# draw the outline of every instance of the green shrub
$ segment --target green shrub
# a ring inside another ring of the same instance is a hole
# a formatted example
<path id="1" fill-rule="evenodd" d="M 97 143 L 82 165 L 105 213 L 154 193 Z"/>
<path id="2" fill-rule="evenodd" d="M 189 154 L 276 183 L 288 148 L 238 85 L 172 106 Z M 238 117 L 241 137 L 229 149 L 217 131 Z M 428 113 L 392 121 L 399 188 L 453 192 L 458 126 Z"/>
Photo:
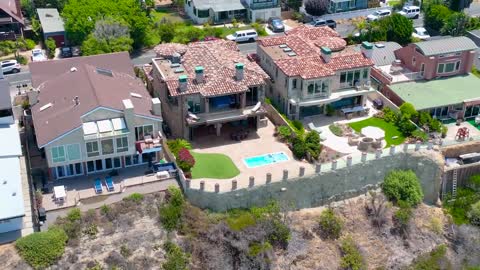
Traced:
<path id="1" fill-rule="evenodd" d="M 429 121 L 428 126 L 431 132 L 442 132 L 443 128 L 442 122 L 437 119 L 433 119 L 433 117 L 430 122 Z"/>
<path id="2" fill-rule="evenodd" d="M 480 191 L 480 174 L 478 174 L 471 176 L 468 180 L 467 185 L 474 190 L 479 191 Z"/>
<path id="3" fill-rule="evenodd" d="M 252 28 L 254 28 L 255 29 L 259 36 L 267 36 L 268 34 L 265 29 L 264 25 L 256 22 L 251 24 Z"/>
<path id="4" fill-rule="evenodd" d="M 327 109 L 325 109 L 326 111 L 326 116 L 333 116 L 335 112 L 335 108 L 332 105 L 328 104 L 327 104 L 325 108 Z"/>
<path id="5" fill-rule="evenodd" d="M 281 126 L 279 127 L 278 128 L 278 135 L 280 140 L 285 141 L 289 140 L 290 139 L 292 135 L 292 131 L 290 127 L 286 126 Z"/>
<path id="6" fill-rule="evenodd" d="M 305 144 L 307 151 L 310 155 L 311 157 L 316 159 L 318 158 L 320 154 L 322 149 L 322 145 L 320 143 L 320 138 L 319 134 L 315 131 L 309 131 L 305 136 Z"/>
<path id="7" fill-rule="evenodd" d="M 132 255 L 132 251 L 125 245 L 122 245 L 120 248 L 120 254 L 125 258 L 127 258 L 131 256 Z"/>
<path id="8" fill-rule="evenodd" d="M 111 207 L 105 204 L 100 207 L 100 211 L 103 215 L 107 215 L 112 210 Z"/>
<path id="9" fill-rule="evenodd" d="M 49 37 L 45 42 L 45 44 L 47 48 L 48 56 L 49 58 L 53 58 L 55 55 L 55 51 L 56 47 L 55 40 L 53 38 Z"/>
<path id="10" fill-rule="evenodd" d="M 387 122 L 390 123 L 396 123 L 398 118 L 398 114 L 394 111 L 388 107 L 384 107 L 382 111 L 384 115 L 383 119 Z"/>
<path id="11" fill-rule="evenodd" d="M 272 226 L 272 230 L 268 236 L 267 237 L 269 242 L 276 246 L 280 247 L 285 249 L 288 245 L 288 243 L 291 237 L 291 232 L 288 226 L 277 218 L 274 219 L 269 222 Z"/>
<path id="12" fill-rule="evenodd" d="M 330 207 L 322 212 L 318 220 L 320 232 L 322 236 L 323 237 L 327 239 L 337 239 L 340 237 L 343 226 L 343 222 L 340 217 L 338 217 Z"/>
<path id="13" fill-rule="evenodd" d="M 292 151 L 294 155 L 297 159 L 302 159 L 305 157 L 307 149 L 306 146 L 305 142 L 300 138 L 299 139 L 298 137 L 293 140 L 293 147 Z"/>
<path id="14" fill-rule="evenodd" d="M 420 130 L 416 130 L 414 131 L 413 131 L 411 135 L 414 139 L 419 140 L 423 142 L 427 141 L 428 139 L 428 135 L 424 132 Z"/>
<path id="15" fill-rule="evenodd" d="M 266 252 L 272 249 L 272 245 L 268 242 L 262 243 L 255 242 L 251 244 L 250 243 L 249 248 L 248 255 L 251 257 L 257 257 L 257 256 Z"/>
<path id="16" fill-rule="evenodd" d="M 128 196 L 122 199 L 125 201 L 131 201 L 137 203 L 141 202 L 144 198 L 144 195 L 139 193 L 133 193 Z"/>
<path id="17" fill-rule="evenodd" d="M 400 234 L 405 235 L 408 231 L 409 225 L 412 215 L 413 214 L 412 209 L 408 203 L 401 201 L 398 202 L 400 208 L 394 212 L 394 222 L 397 229 L 399 230 Z"/>
<path id="18" fill-rule="evenodd" d="M 405 136 L 409 136 L 415 129 L 416 131 L 416 127 L 411 121 L 411 120 L 406 117 L 402 116 L 397 121 L 396 125 L 399 131 Z"/>
<path id="19" fill-rule="evenodd" d="M 185 270 L 189 269 L 187 267 L 189 263 L 189 255 L 183 252 L 181 248 L 177 245 L 171 242 L 167 242 L 164 244 L 164 248 L 166 252 L 166 261 L 162 263 L 162 269 L 165 270 Z"/>
<path id="20" fill-rule="evenodd" d="M 295 129 L 300 132 L 303 133 L 302 131 L 304 131 L 304 127 L 302 122 L 297 120 L 293 120 L 291 123 L 294 128 Z"/>
<path id="21" fill-rule="evenodd" d="M 249 212 L 241 212 L 243 213 L 233 215 L 229 217 L 228 217 L 226 221 L 229 228 L 235 231 L 240 231 L 248 227 L 256 225 L 256 221 L 254 216 Z"/>
<path id="22" fill-rule="evenodd" d="M 67 219 L 71 222 L 80 221 L 82 216 L 79 208 L 75 208 L 71 210 L 67 213 Z"/>
<path id="23" fill-rule="evenodd" d="M 351 237 L 345 237 L 341 242 L 340 248 L 342 255 L 341 262 L 340 260 L 340 265 L 342 269 L 355 270 L 360 270 L 367 269 L 365 261 L 358 248 L 355 243 Z"/>
<path id="24" fill-rule="evenodd" d="M 270 98 L 266 97 L 264 101 L 265 105 L 266 104 L 272 105 L 272 102 Z"/>
<path id="25" fill-rule="evenodd" d="M 415 270 L 432 270 L 451 269 L 451 265 L 446 255 L 446 250 L 447 252 L 446 245 L 442 244 L 428 253 L 420 256 L 416 259 L 408 269 Z"/>
<path id="26" fill-rule="evenodd" d="M 423 111 L 419 113 L 418 118 L 418 122 L 419 126 L 422 126 L 427 125 L 431 122 L 432 118 L 429 112 Z"/>
<path id="27" fill-rule="evenodd" d="M 183 148 L 190 150 L 192 149 L 190 142 L 186 141 L 188 140 L 180 139 L 174 139 L 176 140 L 171 140 L 167 141 L 168 148 L 169 148 L 173 155 L 177 156 L 179 151 Z"/>
<path id="28" fill-rule="evenodd" d="M 445 208 L 452 217 L 455 224 L 459 225 L 464 224 L 468 224 L 470 221 L 468 217 L 468 213 L 473 205 L 480 200 L 480 193 L 474 191 L 474 190 L 467 188 L 457 188 L 457 195 L 455 200 L 451 200 L 451 194 L 444 200 L 444 204 Z"/>
<path id="29" fill-rule="evenodd" d="M 418 113 L 415 109 L 413 105 L 407 102 L 406 102 L 402 104 L 399 109 L 400 109 L 401 116 L 409 120 L 412 120 L 416 118 Z"/>
<path id="30" fill-rule="evenodd" d="M 423 198 L 423 193 L 418 179 L 414 172 L 410 170 L 405 171 L 399 170 L 394 170 L 389 173 L 385 178 L 382 187 L 383 192 L 389 200 L 396 202 L 405 201 L 409 206 L 414 206 L 421 202 Z"/>
<path id="31" fill-rule="evenodd" d="M 28 61 L 26 57 L 22 55 L 18 55 L 16 58 L 17 62 L 21 64 L 21 65 L 25 65 L 29 62 Z"/>
<path id="32" fill-rule="evenodd" d="M 84 227 L 83 233 L 91 238 L 95 238 L 98 232 L 98 228 L 96 224 L 92 223 L 87 225 L 85 229 Z"/>
<path id="33" fill-rule="evenodd" d="M 172 231 L 176 229 L 180 225 L 181 219 L 182 214 L 184 210 L 184 200 L 183 195 L 179 188 L 174 187 L 170 186 L 167 193 L 167 202 L 159 208 L 160 220 L 164 228 L 168 231 Z"/>
<path id="34" fill-rule="evenodd" d="M 35 233 L 29 235 L 21 238 L 16 241 L 15 245 L 21 257 L 31 266 L 36 269 L 43 269 L 53 264 L 63 255 L 66 242 L 68 238 L 66 234 L 63 230 L 56 228 L 52 228 L 47 231 Z"/>
<path id="35" fill-rule="evenodd" d="M 341 127 L 339 125 L 335 124 L 331 124 L 330 126 L 329 124 L 329 128 L 331 132 L 335 135 L 340 137 L 343 136 L 343 131 Z"/>
<path id="36" fill-rule="evenodd" d="M 480 201 L 479 201 L 472 205 L 471 204 L 471 208 L 468 213 L 468 217 L 470 221 L 471 224 L 475 225 L 480 226 Z"/>

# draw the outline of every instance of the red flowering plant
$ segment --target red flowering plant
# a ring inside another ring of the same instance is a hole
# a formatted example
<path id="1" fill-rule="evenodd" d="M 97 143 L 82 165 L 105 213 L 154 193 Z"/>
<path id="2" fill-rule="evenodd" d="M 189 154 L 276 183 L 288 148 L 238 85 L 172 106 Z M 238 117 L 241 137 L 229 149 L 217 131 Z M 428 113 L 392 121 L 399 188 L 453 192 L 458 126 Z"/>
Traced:
<path id="1" fill-rule="evenodd" d="M 184 148 L 183 148 L 179 150 L 177 159 L 179 167 L 185 172 L 190 172 L 191 168 L 195 165 L 195 160 L 188 149 Z"/>

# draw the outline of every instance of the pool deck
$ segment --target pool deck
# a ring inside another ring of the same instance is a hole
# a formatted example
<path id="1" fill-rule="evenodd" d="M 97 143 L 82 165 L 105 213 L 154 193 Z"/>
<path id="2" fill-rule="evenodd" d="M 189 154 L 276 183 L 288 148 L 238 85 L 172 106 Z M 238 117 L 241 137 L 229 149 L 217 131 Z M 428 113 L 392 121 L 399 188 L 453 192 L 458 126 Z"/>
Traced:
<path id="1" fill-rule="evenodd" d="M 219 137 L 213 135 L 197 138 L 192 143 L 193 151 L 199 153 L 221 153 L 229 156 L 240 171 L 238 176 L 228 179 L 192 179 L 191 184 L 192 188 L 199 189 L 200 181 L 205 181 L 205 189 L 212 192 L 216 183 L 220 183 L 220 191 L 226 191 L 231 189 L 231 180 L 236 179 L 239 188 L 248 187 L 249 183 L 249 177 L 253 176 L 255 179 L 255 183 L 266 183 L 266 173 L 272 173 L 272 182 L 281 180 L 284 168 L 289 171 L 291 177 L 297 176 L 299 172 L 299 168 L 303 165 L 306 169 L 306 174 L 314 174 L 314 166 L 306 162 L 302 162 L 294 159 L 291 152 L 286 144 L 280 142 L 273 136 L 275 127 L 269 120 L 266 126 L 260 128 L 255 132 L 250 132 L 249 137 L 242 141 L 232 141 L 227 133 Z M 248 168 L 243 159 L 268 154 L 283 152 L 289 157 L 288 161 L 250 168 Z"/>

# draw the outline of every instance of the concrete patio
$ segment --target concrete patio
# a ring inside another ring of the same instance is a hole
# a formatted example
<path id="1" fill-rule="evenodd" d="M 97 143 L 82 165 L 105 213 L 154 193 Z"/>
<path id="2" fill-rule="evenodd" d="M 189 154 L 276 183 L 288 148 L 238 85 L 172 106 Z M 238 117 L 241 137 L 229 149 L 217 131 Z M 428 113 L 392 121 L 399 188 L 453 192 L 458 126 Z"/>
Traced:
<path id="1" fill-rule="evenodd" d="M 451 123 L 446 125 L 448 129 L 447 134 L 445 140 L 454 141 L 456 141 L 456 136 L 458 129 L 465 127 L 469 129 L 470 138 L 475 137 L 479 138 L 480 134 L 480 130 L 476 127 L 474 126 L 470 123 L 466 121 L 465 121 L 460 124 L 460 126 L 457 126 L 456 123 Z"/>
<path id="2" fill-rule="evenodd" d="M 139 165 L 141 166 L 132 167 L 119 170 L 119 175 L 111 177 L 114 183 L 114 191 L 107 191 L 104 180 L 108 172 L 64 179 L 56 180 L 49 184 L 49 190 L 53 190 L 53 186 L 65 186 L 66 194 L 66 199 L 62 202 L 58 202 L 54 200 L 53 192 L 43 194 L 43 200 L 42 204 L 46 211 L 51 211 L 66 208 L 73 207 L 86 202 L 92 203 L 105 200 L 111 196 L 120 195 L 129 189 L 140 186 L 150 186 L 150 188 L 139 189 L 139 193 L 148 193 L 162 190 L 157 187 L 159 182 L 167 182 L 176 183 L 175 177 L 158 179 L 154 173 L 146 174 L 148 170 L 147 165 Z M 97 194 L 94 189 L 94 179 L 101 178 L 103 193 Z M 169 186 L 164 186 L 163 190 L 167 188 Z"/>

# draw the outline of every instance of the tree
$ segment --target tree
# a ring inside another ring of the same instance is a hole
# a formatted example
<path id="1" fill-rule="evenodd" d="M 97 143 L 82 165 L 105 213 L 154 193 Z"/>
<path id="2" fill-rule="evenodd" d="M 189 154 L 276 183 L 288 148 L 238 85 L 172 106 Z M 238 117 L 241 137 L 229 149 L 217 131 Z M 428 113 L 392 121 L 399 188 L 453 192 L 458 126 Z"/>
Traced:
<path id="1" fill-rule="evenodd" d="M 166 22 L 164 23 L 160 23 L 157 27 L 157 31 L 159 35 L 162 42 L 166 42 L 167 43 L 172 41 L 175 36 L 175 24 L 174 24 L 170 22 Z"/>
<path id="2" fill-rule="evenodd" d="M 46 48 L 47 46 L 48 56 L 49 58 L 53 58 L 55 56 L 56 44 L 54 39 L 50 37 L 45 41 Z"/>
<path id="3" fill-rule="evenodd" d="M 465 13 L 461 12 L 457 12 L 459 13 L 454 13 L 450 16 L 444 20 L 444 22 L 443 26 L 440 30 L 442 34 L 442 35 L 461 36 L 465 35 L 467 30 L 467 24 L 468 24 L 470 20 L 468 16 Z"/>
<path id="4" fill-rule="evenodd" d="M 328 0 L 305 0 L 304 3 L 305 11 L 310 15 L 315 16 L 319 16 L 323 15 L 327 12 L 328 8 L 329 2 Z"/>
<path id="5" fill-rule="evenodd" d="M 468 213 L 468 217 L 471 223 L 471 224 L 475 225 L 480 226 L 480 200 L 472 205 L 470 210 Z"/>
<path id="6" fill-rule="evenodd" d="M 388 199 L 395 202 L 403 201 L 410 206 L 414 206 L 421 202 L 424 196 L 418 179 L 414 172 L 410 170 L 405 171 L 401 170 L 392 170 L 385 178 L 382 187 L 383 192 Z"/>
<path id="7" fill-rule="evenodd" d="M 302 1 L 298 0 L 287 0 L 287 6 L 296 11 L 299 11 L 299 9 L 302 5 Z"/>
<path id="8" fill-rule="evenodd" d="M 59 10 L 61 12 L 65 5 L 68 0 L 33 0 L 33 1 L 35 8 L 55 8 Z"/>
<path id="9" fill-rule="evenodd" d="M 89 35 L 88 39 L 83 42 L 82 47 L 82 51 L 84 55 L 94 55 L 98 54 L 115 52 L 126 51 L 131 51 L 132 49 L 133 40 L 130 37 L 129 30 L 127 24 L 116 20 L 112 18 L 105 18 L 107 19 L 102 19 L 96 22 L 94 31 Z"/>
<path id="10" fill-rule="evenodd" d="M 425 12 L 424 21 L 425 26 L 431 29 L 436 31 L 440 31 L 444 25 L 445 21 L 445 19 L 449 18 L 453 12 L 449 9 L 446 7 L 442 5 L 431 5 L 427 11 Z"/>
<path id="11" fill-rule="evenodd" d="M 417 117 L 418 113 L 414 107 L 411 103 L 405 102 L 400 107 L 401 116 L 411 120 Z"/>
<path id="12" fill-rule="evenodd" d="M 447 1 L 448 4 L 450 9 L 454 11 L 460 12 L 469 7 L 472 2 L 472 0 L 451 0 Z"/>
<path id="13" fill-rule="evenodd" d="M 388 204 L 384 195 L 380 193 L 374 192 L 376 191 L 371 191 L 369 200 L 365 203 L 365 208 L 367 215 L 371 220 L 373 225 L 378 228 L 382 227 L 386 222 L 387 220 L 386 215 L 386 211 L 388 208 Z"/>
<path id="14" fill-rule="evenodd" d="M 380 25 L 384 28 L 387 36 L 387 41 L 393 41 L 403 45 L 410 43 L 411 39 L 411 35 L 413 31 L 413 24 L 411 20 L 397 13 L 395 13 L 390 16 L 388 16 L 383 19 L 379 21 Z"/>
<path id="15" fill-rule="evenodd" d="M 149 30 L 149 19 L 146 15 L 145 11 L 141 8 L 140 1 L 136 0 L 118 0 L 114 1 L 106 0 L 69 0 L 63 10 L 62 14 L 65 24 L 65 28 L 69 41 L 75 44 L 80 44 L 88 38 L 90 33 L 96 28 L 96 21 L 111 17 L 118 21 L 124 22 L 128 27 L 130 33 L 130 37 L 133 41 L 133 48 L 139 48 L 149 42 L 147 34 Z"/>

